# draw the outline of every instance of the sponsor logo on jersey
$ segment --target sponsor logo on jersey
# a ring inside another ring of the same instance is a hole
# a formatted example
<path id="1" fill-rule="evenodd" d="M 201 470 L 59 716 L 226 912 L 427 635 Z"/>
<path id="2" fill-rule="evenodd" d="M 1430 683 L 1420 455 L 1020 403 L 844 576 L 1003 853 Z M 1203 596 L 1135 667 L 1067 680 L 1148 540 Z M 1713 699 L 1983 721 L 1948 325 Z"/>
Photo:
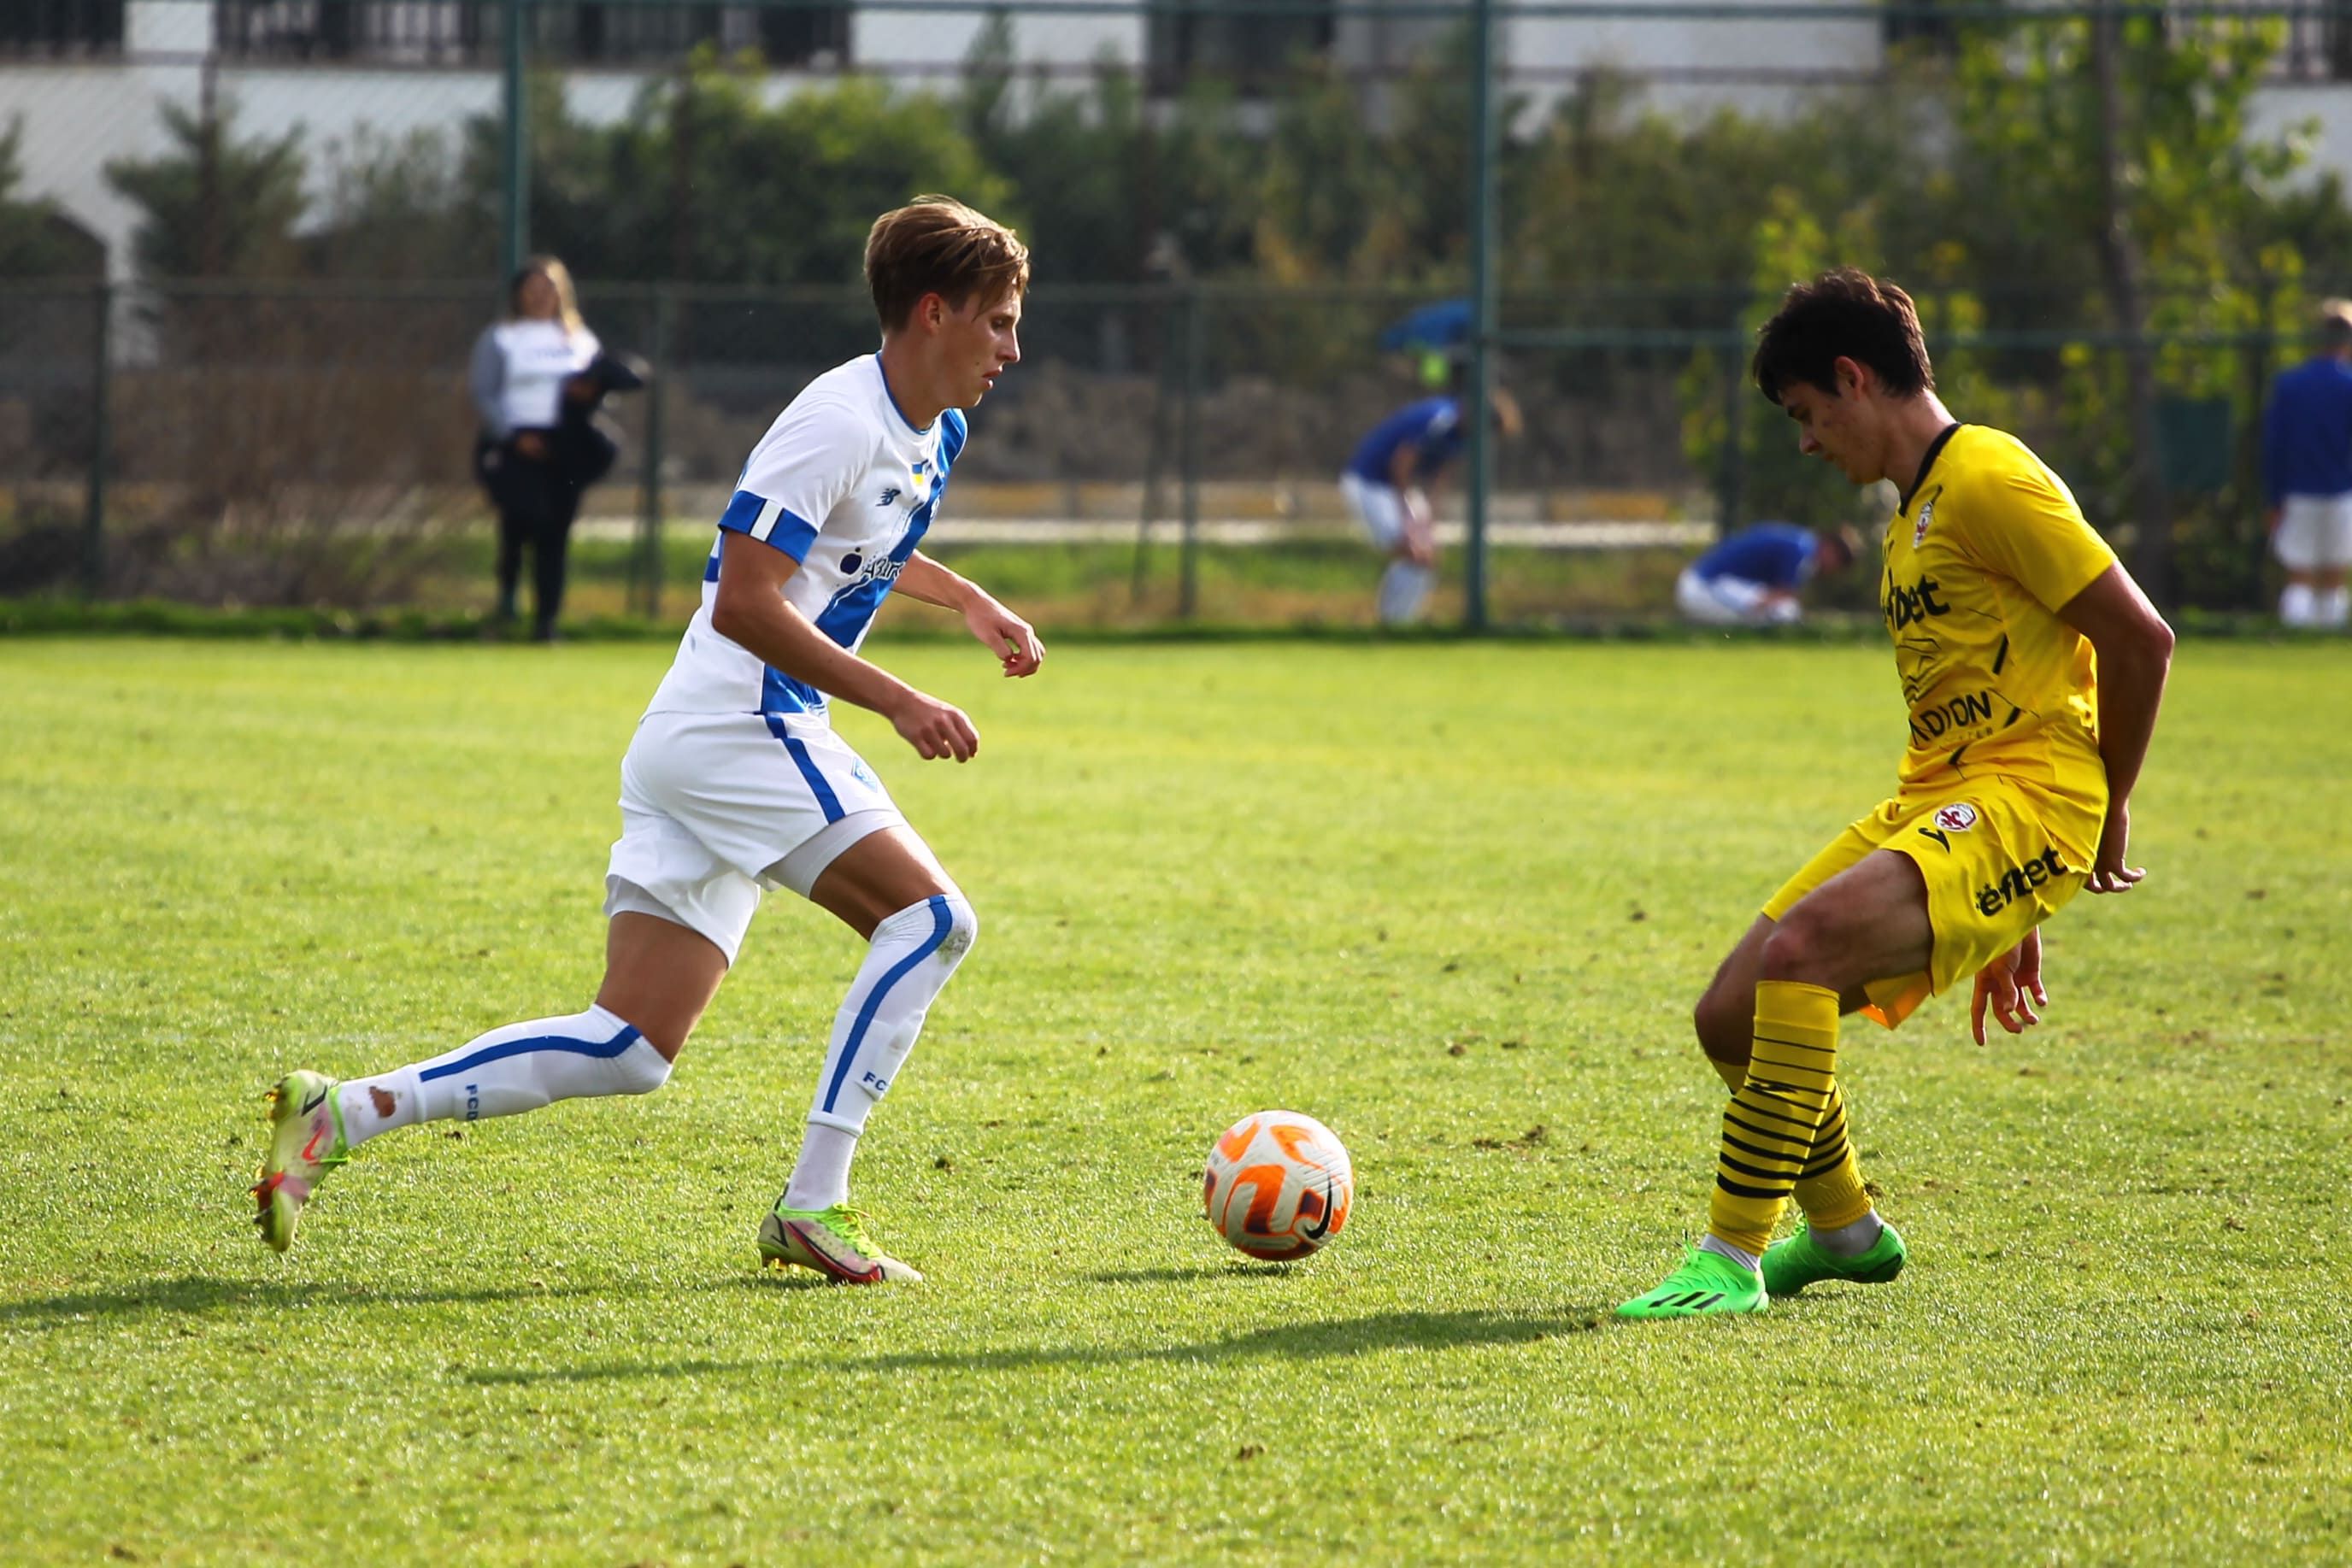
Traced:
<path id="1" fill-rule="evenodd" d="M 1914 713 L 1908 723 L 1914 745 L 1929 746 L 1956 731 L 1990 721 L 1994 699 L 1990 692 L 1969 692 Z"/>
<path id="2" fill-rule="evenodd" d="M 1890 570 L 1885 580 L 1881 601 L 1883 613 L 1892 632 L 1899 634 L 1905 628 L 1950 612 L 1951 606 L 1939 598 L 1940 585 L 1935 578 L 1923 578 L 1908 586 L 1895 581 Z"/>
<path id="3" fill-rule="evenodd" d="M 857 551 L 853 549 L 845 555 L 841 562 L 841 570 L 845 575 L 856 576 L 863 563 L 863 556 Z"/>
<path id="4" fill-rule="evenodd" d="M 1976 896 L 1976 904 L 1982 915 L 1990 917 L 1999 914 L 2013 902 L 2028 897 L 2032 890 L 2042 887 L 2068 871 L 2054 849 L 2046 847 L 2040 855 L 2020 866 L 2010 867 L 2000 879 L 1982 887 Z"/>

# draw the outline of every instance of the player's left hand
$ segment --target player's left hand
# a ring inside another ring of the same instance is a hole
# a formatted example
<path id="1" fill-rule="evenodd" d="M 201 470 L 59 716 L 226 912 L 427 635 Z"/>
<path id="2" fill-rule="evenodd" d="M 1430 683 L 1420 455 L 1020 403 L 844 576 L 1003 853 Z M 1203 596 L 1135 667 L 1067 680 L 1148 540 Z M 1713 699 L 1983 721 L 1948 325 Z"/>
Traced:
<path id="1" fill-rule="evenodd" d="M 966 623 L 973 636 L 999 658 L 1005 676 L 1019 678 L 1034 674 L 1042 664 L 1045 650 L 1034 629 L 1028 622 L 992 598 L 982 597 L 965 611 Z"/>
<path id="2" fill-rule="evenodd" d="M 2119 801 L 2110 807 L 2096 855 L 2085 886 L 2092 894 L 2119 894 L 2128 891 L 2147 875 L 2145 869 L 2129 867 L 2126 863 L 2130 813 L 2126 806 Z"/>
<path id="3" fill-rule="evenodd" d="M 2003 1030 L 2016 1035 L 2041 1021 L 2035 1007 L 2048 1007 L 2048 996 L 2042 978 L 2042 946 L 2038 927 L 2029 933 L 2017 947 L 1995 959 L 1977 975 L 1971 1008 L 1972 1034 L 1979 1047 L 1987 1042 L 1985 1022 L 1988 1005 Z"/>

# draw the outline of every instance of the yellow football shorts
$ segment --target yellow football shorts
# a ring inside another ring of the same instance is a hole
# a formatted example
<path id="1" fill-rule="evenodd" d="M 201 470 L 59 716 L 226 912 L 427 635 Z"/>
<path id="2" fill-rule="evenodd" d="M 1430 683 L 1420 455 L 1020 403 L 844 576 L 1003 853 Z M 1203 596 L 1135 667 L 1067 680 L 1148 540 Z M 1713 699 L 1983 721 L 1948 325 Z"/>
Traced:
<path id="1" fill-rule="evenodd" d="M 2105 811 L 2103 789 L 2095 797 L 2056 793 L 2002 777 L 1961 780 L 1934 793 L 1892 798 L 1847 828 L 1773 895 L 1761 913 L 1777 922 L 1803 896 L 1878 849 L 1895 851 L 1911 858 L 1923 874 L 1933 936 L 1933 955 L 1929 970 L 1868 982 L 1865 1013 L 1890 1029 L 1897 1026 L 1929 996 L 1966 982 L 2074 896 L 2084 885 Z"/>

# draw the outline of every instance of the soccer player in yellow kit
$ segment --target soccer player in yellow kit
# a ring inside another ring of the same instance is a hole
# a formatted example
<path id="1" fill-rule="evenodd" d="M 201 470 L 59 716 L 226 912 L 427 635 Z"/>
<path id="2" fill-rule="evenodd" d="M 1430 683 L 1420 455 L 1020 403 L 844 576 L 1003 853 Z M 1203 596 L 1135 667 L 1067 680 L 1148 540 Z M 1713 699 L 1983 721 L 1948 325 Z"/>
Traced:
<path id="1" fill-rule="evenodd" d="M 1617 1309 L 1633 1319 L 1755 1312 L 1820 1280 L 1885 1282 L 1905 1265 L 1903 1240 L 1875 1215 L 1854 1157 L 1836 1070 L 1840 1015 L 1858 1009 L 1893 1029 L 1926 998 L 1974 977 L 1973 1030 L 1981 1044 L 1987 1009 L 2009 1032 L 2021 1032 L 2046 1005 L 2038 925 L 2079 891 L 2124 893 L 2145 873 L 2127 867 L 2128 801 L 2152 734 L 2174 641 L 2168 628 L 2050 469 L 2010 434 L 1956 423 L 1938 398 L 1913 303 L 1901 289 L 1851 268 L 1792 287 L 1760 334 L 1751 371 L 1760 390 L 1799 424 L 1801 451 L 1835 465 L 1857 486 L 1885 478 L 1901 486 L 1901 504 L 1887 527 L 1880 598 L 1909 713 L 1909 743 L 1893 797 L 1847 829 L 1780 889 L 1720 967 L 1694 1015 L 1701 1047 L 1729 1088 L 1707 1236 L 1661 1285 Z M 1793 1195 L 1806 1228 L 1775 1246 L 1771 1234 Z"/>

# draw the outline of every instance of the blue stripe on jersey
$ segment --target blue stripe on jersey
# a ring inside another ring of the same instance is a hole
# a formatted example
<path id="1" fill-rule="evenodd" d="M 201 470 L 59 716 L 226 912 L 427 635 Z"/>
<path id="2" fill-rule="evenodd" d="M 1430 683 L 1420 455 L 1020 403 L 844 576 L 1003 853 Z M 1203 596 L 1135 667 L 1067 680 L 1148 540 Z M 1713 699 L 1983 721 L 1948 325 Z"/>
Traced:
<path id="1" fill-rule="evenodd" d="M 641 1035 L 635 1027 L 625 1027 L 611 1040 L 601 1043 L 568 1036 L 542 1036 L 515 1040 L 491 1046 L 459 1061 L 419 1071 L 420 1081 L 429 1081 L 461 1074 L 492 1061 L 533 1051 L 550 1051 L 609 1060 L 623 1054 Z"/>
<path id="2" fill-rule="evenodd" d="M 764 666 L 761 711 L 764 715 L 824 713 L 829 700 L 814 688 L 770 666 Z"/>
<path id="3" fill-rule="evenodd" d="M 837 797 L 818 768 L 804 744 L 791 735 L 779 716 L 766 715 L 767 726 L 772 735 L 781 742 L 802 773 L 828 824 L 840 821 L 845 814 Z"/>
<path id="4" fill-rule="evenodd" d="M 816 537 L 817 528 L 786 508 L 780 508 L 772 528 L 764 541 L 797 561 L 804 561 L 808 550 Z M 751 535 L 770 503 L 768 499 L 748 490 L 737 489 L 718 523 L 719 529 Z"/>
<path id="5" fill-rule="evenodd" d="M 707 559 L 702 580 L 706 583 L 714 583 L 719 580 L 721 559 L 719 545 L 715 541 L 710 554 Z"/>
<path id="6" fill-rule="evenodd" d="M 935 921 L 931 933 L 916 950 L 889 969 L 870 990 L 854 1023 L 831 1081 L 827 1085 L 822 1109 L 832 1113 L 851 1065 L 855 1061 L 884 995 L 919 964 L 938 950 L 951 927 L 951 916 L 946 896 L 935 894 L 926 901 Z"/>

